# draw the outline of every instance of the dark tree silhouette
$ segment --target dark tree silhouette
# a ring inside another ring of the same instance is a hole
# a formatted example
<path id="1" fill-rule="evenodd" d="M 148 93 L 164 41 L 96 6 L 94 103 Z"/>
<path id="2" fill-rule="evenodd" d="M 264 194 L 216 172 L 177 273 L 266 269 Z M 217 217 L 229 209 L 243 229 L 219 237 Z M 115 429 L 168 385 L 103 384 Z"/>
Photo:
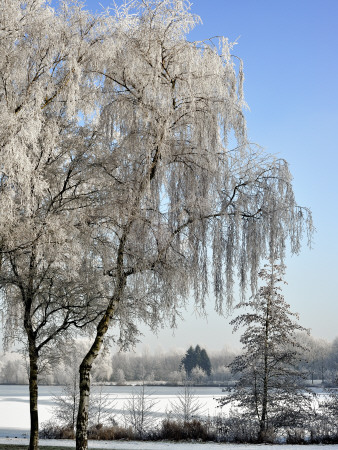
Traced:
<path id="1" fill-rule="evenodd" d="M 211 374 L 211 363 L 209 358 L 205 349 L 201 349 L 199 345 L 197 345 L 194 350 L 191 345 L 187 351 L 181 362 L 181 367 L 185 367 L 184 368 L 189 378 L 192 371 L 195 367 L 199 367 L 206 372 L 209 377 Z"/>
<path id="2" fill-rule="evenodd" d="M 211 374 L 211 363 L 208 355 L 205 349 L 202 349 L 200 355 L 200 361 L 199 365 L 207 374 L 209 377 Z"/>

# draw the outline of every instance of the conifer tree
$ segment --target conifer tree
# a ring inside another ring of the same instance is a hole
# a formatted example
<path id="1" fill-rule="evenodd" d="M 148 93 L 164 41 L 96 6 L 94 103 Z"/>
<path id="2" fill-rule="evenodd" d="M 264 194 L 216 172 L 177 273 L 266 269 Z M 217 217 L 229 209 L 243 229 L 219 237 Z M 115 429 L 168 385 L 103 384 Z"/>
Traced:
<path id="1" fill-rule="evenodd" d="M 181 366 L 183 366 L 188 376 L 190 376 L 190 374 L 192 370 L 195 366 L 195 352 L 192 346 L 190 346 L 186 353 L 181 362 Z"/>
<path id="2" fill-rule="evenodd" d="M 201 368 L 209 377 L 211 374 L 211 363 L 209 358 L 205 349 L 201 349 L 201 348 L 198 344 L 194 349 L 191 345 L 186 353 L 181 362 L 181 366 L 183 366 L 189 378 L 192 371 L 195 367 Z"/>
<path id="3" fill-rule="evenodd" d="M 278 283 L 283 282 L 284 266 L 271 261 L 259 272 L 259 276 L 266 284 L 260 287 L 258 293 L 248 301 L 240 303 L 236 308 L 248 308 L 252 311 L 241 314 L 229 323 L 234 326 L 234 331 L 244 326 L 244 331 L 240 340 L 243 345 L 244 352 L 235 358 L 230 367 L 234 374 L 239 374 L 239 381 L 229 395 L 219 400 L 220 406 L 234 402 L 243 414 L 257 420 L 257 438 L 260 443 L 266 441 L 273 430 L 281 426 L 292 426 L 299 425 L 310 400 L 309 394 L 304 388 L 304 376 L 298 366 L 305 349 L 294 334 L 300 331 L 307 331 L 297 323 L 298 315 L 290 311 L 290 307 L 285 301 Z"/>
<path id="4" fill-rule="evenodd" d="M 211 374 L 211 363 L 208 355 L 205 349 L 202 349 L 200 355 L 200 361 L 199 365 L 206 373 L 209 377 Z"/>

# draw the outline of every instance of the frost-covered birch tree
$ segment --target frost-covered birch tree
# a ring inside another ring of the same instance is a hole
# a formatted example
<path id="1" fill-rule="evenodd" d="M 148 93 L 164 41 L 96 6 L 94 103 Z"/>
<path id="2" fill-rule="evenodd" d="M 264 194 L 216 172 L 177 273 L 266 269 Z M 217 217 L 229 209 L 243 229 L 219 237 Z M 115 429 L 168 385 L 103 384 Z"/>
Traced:
<path id="1" fill-rule="evenodd" d="M 0 4 L 0 186 L 0 284 L 4 291 L 4 309 L 6 313 L 5 338 L 24 336 L 29 358 L 29 378 L 31 423 L 30 448 L 37 449 L 38 435 L 38 413 L 37 406 L 39 358 L 49 353 L 60 333 L 70 329 L 71 324 L 82 326 L 98 317 L 96 301 L 104 290 L 95 276 L 95 261 L 88 257 L 90 250 L 85 245 L 89 199 L 96 195 L 86 167 L 90 149 L 90 134 L 84 126 L 79 127 L 77 115 L 82 111 L 88 111 L 93 101 L 95 86 L 90 77 L 83 76 L 88 58 L 92 58 L 103 29 L 98 27 L 99 19 L 81 11 L 80 7 L 64 4 L 56 15 L 44 0 L 12 1 L 2 0 Z"/>
<path id="2" fill-rule="evenodd" d="M 311 216 L 308 210 L 298 207 L 294 197 L 287 163 L 262 152 L 256 147 L 248 144 L 243 113 L 243 73 L 241 64 L 236 67 L 231 44 L 224 38 L 202 42 L 188 42 L 187 32 L 199 22 L 199 18 L 190 13 L 188 2 L 175 0 L 129 2 L 130 9 L 121 9 L 113 19 L 111 42 L 101 60 L 97 58 L 92 72 L 103 74 L 102 99 L 95 136 L 97 148 L 95 164 L 101 184 L 102 209 L 95 215 L 100 218 L 96 229 L 105 272 L 114 282 L 114 294 L 98 327 L 95 339 L 81 366 L 81 393 L 77 429 L 77 449 L 86 448 L 86 428 L 91 366 L 99 351 L 102 340 L 117 309 L 125 310 L 127 297 L 140 316 L 157 323 L 160 311 L 170 317 L 180 301 L 192 294 L 197 305 L 203 309 L 209 293 L 215 294 L 217 311 L 232 304 L 234 279 L 238 274 L 242 292 L 248 284 L 255 291 L 259 264 L 272 250 L 282 259 L 288 242 L 292 254 L 299 251 L 304 228 L 311 234 Z M 232 145 L 231 134 L 236 143 Z"/>
<path id="3" fill-rule="evenodd" d="M 242 313 L 230 322 L 234 329 L 245 328 L 240 340 L 243 345 L 243 353 L 235 358 L 230 367 L 234 374 L 239 374 L 240 378 L 235 387 L 228 395 L 219 399 L 220 406 L 231 403 L 236 405 L 243 416 L 248 415 L 256 420 L 257 426 L 257 440 L 261 442 L 268 441 L 274 431 L 284 426 L 300 426 L 311 406 L 311 393 L 306 390 L 304 386 L 305 372 L 302 371 L 300 362 L 304 359 L 305 348 L 298 339 L 297 332 L 306 331 L 302 326 L 297 323 L 298 316 L 290 311 L 290 307 L 285 301 L 279 285 L 284 273 L 284 266 L 271 261 L 259 273 L 260 278 L 267 284 L 260 287 L 258 293 L 248 301 L 238 304 L 235 308 L 250 308 L 250 312 Z"/>

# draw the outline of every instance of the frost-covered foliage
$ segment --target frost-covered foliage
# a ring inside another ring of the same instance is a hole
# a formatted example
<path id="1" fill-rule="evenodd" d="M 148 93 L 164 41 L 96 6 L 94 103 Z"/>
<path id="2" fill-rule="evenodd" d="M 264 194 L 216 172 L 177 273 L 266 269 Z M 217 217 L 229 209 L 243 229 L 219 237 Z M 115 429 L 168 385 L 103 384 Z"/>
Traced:
<path id="1" fill-rule="evenodd" d="M 243 345 L 244 353 L 236 357 L 230 365 L 232 372 L 240 375 L 239 380 L 229 395 L 219 400 L 220 406 L 234 402 L 239 409 L 240 413 L 254 419 L 257 424 L 258 440 L 265 441 L 274 429 L 285 427 L 296 427 L 304 422 L 304 417 L 310 412 L 311 400 L 311 392 L 306 390 L 304 386 L 304 373 L 299 369 L 300 362 L 304 357 L 305 348 L 296 338 L 295 333 L 306 330 L 296 322 L 297 314 L 291 312 L 289 306 L 285 301 L 279 285 L 285 268 L 272 260 L 259 274 L 260 278 L 267 283 L 260 287 L 258 293 L 248 301 L 240 303 L 236 308 L 250 308 L 251 312 L 243 313 L 231 321 L 235 330 L 245 327 L 240 340 Z"/>
<path id="2" fill-rule="evenodd" d="M 22 357 L 19 353 L 7 353 L 0 355 L 0 384 L 27 384 L 27 367 L 26 367 Z"/>
<path id="3" fill-rule="evenodd" d="M 1 2 L 0 13 L 1 24 L 0 35 L 0 141 L 1 151 L 0 170 L 0 283 L 4 291 L 4 307 L 6 311 L 6 340 L 17 336 L 16 329 L 30 328 L 39 345 L 47 340 L 51 342 L 62 324 L 73 323 L 77 317 L 84 324 L 91 309 L 86 296 L 98 297 L 104 290 L 99 278 L 95 277 L 93 262 L 88 257 L 89 250 L 84 251 L 86 214 L 85 209 L 88 204 L 88 196 L 93 196 L 93 188 L 84 167 L 88 164 L 88 149 L 90 145 L 85 127 L 78 125 L 77 115 L 84 110 L 84 106 L 93 107 L 93 83 L 90 76 L 84 76 L 84 70 L 101 35 L 98 29 L 99 20 L 83 12 L 79 8 L 64 4 L 57 15 L 43 0 L 29 0 L 24 3 L 18 0 Z M 78 311 L 85 303 L 89 310 Z"/>
<path id="4" fill-rule="evenodd" d="M 0 104 L 1 182 L 0 208 L 7 213 L 2 214 L 0 220 L 1 239 L 3 252 L 25 247 L 39 238 L 43 230 L 44 245 L 53 244 L 57 256 L 58 244 L 63 246 L 64 256 L 74 257 L 69 236 L 75 235 L 74 220 L 68 207 L 67 222 L 62 212 L 65 199 L 73 200 L 75 187 L 79 196 L 85 192 L 83 176 L 78 177 L 83 168 L 87 147 L 84 127 L 79 128 L 75 119 L 80 112 L 93 106 L 89 77 L 84 75 L 86 65 L 93 56 L 96 42 L 99 38 L 98 29 L 98 19 L 65 4 L 57 16 L 44 0 L 28 0 L 25 4 L 18 0 L 2 2 L 0 10 L 1 20 Z M 78 211 L 77 223 L 81 223 L 81 217 Z"/>
<path id="5" fill-rule="evenodd" d="M 192 292 L 197 303 L 203 307 L 212 286 L 216 299 L 216 306 L 220 311 L 225 300 L 231 306 L 234 278 L 238 273 L 243 290 L 249 281 L 255 290 L 259 261 L 272 251 L 283 257 L 288 239 L 292 252 L 298 252 L 306 220 L 311 234 L 311 217 L 308 211 L 296 206 L 287 163 L 264 153 L 247 143 L 243 107 L 241 66 L 238 75 L 231 54 L 232 48 L 226 39 L 215 42 L 189 42 L 184 34 L 198 19 L 187 10 L 187 2 L 166 1 L 134 2 L 139 14 L 122 16 L 117 23 L 104 76 L 102 109 L 99 116 L 96 138 L 97 149 L 96 165 L 101 168 L 105 214 L 99 230 L 105 269 L 115 278 L 123 266 L 130 295 L 142 295 L 147 292 L 164 307 Z M 233 132 L 236 139 L 235 149 L 229 145 L 229 136 Z M 123 250 L 123 264 L 118 263 L 119 250 Z"/>
<path id="6" fill-rule="evenodd" d="M 170 312 L 174 299 L 185 298 L 193 290 L 197 304 L 204 306 L 211 279 L 217 307 L 221 311 L 224 298 L 231 305 L 234 277 L 238 272 L 242 289 L 247 285 L 247 274 L 251 274 L 251 286 L 255 289 L 258 261 L 273 249 L 282 257 L 289 238 L 292 252 L 298 252 L 304 224 L 311 226 L 309 212 L 296 206 L 287 164 L 248 145 L 243 112 L 242 65 L 237 69 L 231 56 L 232 46 L 225 38 L 215 41 L 189 42 L 185 34 L 200 20 L 189 11 L 189 2 L 173 0 L 130 2 L 110 16 L 92 16 L 75 4 L 64 2 L 56 13 L 45 1 L 30 0 L 23 6 L 19 0 L 6 3 L 1 10 L 1 71 L 0 90 L 1 112 L 1 211 L 0 228 L 3 271 L 10 273 L 1 283 L 17 284 L 9 254 L 14 255 L 14 266 L 30 267 L 33 263 L 34 270 L 67 269 L 57 277 L 71 276 L 82 262 L 83 245 L 94 237 L 105 273 L 117 280 L 117 274 L 129 279 L 124 294 L 126 307 L 148 293 L 138 304 L 140 316 L 148 315 L 153 325 L 159 318 L 147 300 L 152 297 L 158 311 L 166 307 Z M 237 146 L 230 147 L 229 136 L 233 131 Z"/>

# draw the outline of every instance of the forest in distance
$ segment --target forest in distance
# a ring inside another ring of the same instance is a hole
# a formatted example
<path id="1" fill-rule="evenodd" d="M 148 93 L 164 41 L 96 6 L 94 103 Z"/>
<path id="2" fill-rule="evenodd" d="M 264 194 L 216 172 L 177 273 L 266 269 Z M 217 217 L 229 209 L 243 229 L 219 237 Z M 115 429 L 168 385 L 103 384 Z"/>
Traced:
<path id="1" fill-rule="evenodd" d="M 124 352 L 117 352 L 113 354 L 107 348 L 105 353 L 100 357 L 93 372 L 93 379 L 94 383 L 130 384 L 143 381 L 147 384 L 182 384 L 182 373 L 180 369 L 181 363 L 185 353 L 182 349 L 162 350 L 151 352 L 146 348 L 142 353 Z M 305 373 L 308 385 L 336 386 L 338 375 L 338 337 L 331 342 L 326 340 L 309 336 L 305 332 L 296 336 L 307 348 L 306 358 L 302 363 L 302 369 Z M 196 385 L 221 384 L 227 385 L 234 378 L 228 366 L 239 352 L 225 347 L 218 351 L 207 351 L 211 365 L 211 372 L 210 376 L 201 370 L 193 372 L 193 381 Z M 9 352 L 1 355 L 0 360 L 0 384 L 28 384 L 27 365 L 21 354 L 17 352 Z M 69 380 L 69 371 L 74 365 L 70 366 L 68 360 L 53 362 L 53 367 L 46 367 L 45 371 L 40 374 L 40 385 L 65 385 Z M 80 339 L 69 353 L 69 359 L 79 359 L 85 345 Z"/>

